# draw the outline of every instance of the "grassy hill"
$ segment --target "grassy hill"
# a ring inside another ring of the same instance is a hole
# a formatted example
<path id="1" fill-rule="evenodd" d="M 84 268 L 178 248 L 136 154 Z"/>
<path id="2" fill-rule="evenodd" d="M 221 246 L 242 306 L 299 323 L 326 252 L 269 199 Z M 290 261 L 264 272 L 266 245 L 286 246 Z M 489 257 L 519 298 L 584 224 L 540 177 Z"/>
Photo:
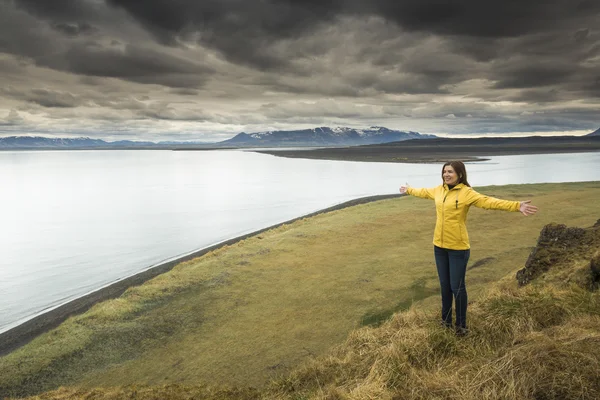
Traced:
<path id="1" fill-rule="evenodd" d="M 67 399 L 74 398 L 236 398 L 328 399 L 389 398 L 595 398 L 599 392 L 600 299 L 597 291 L 590 291 L 585 272 L 593 255 L 586 250 L 548 259 L 563 266 L 556 272 L 542 271 L 525 287 L 519 288 L 514 277 L 536 245 L 540 229 L 553 221 L 586 228 L 594 224 L 600 214 L 600 182 L 564 184 L 515 185 L 479 188 L 480 192 L 503 198 L 530 199 L 542 210 L 529 219 L 518 214 L 471 209 L 468 224 L 473 247 L 467 279 L 471 303 L 469 316 L 472 335 L 462 340 L 437 325 L 439 300 L 431 242 L 435 214 L 431 201 L 408 197 L 365 204 L 309 218 L 263 233 L 180 265 L 173 270 L 127 292 L 118 299 L 100 303 L 86 313 L 69 320 L 20 349 L 0 359 L 0 397 L 33 395 L 48 391 L 37 398 Z"/>
<path id="2" fill-rule="evenodd" d="M 436 326 L 434 315 L 415 308 L 398 314 L 380 328 L 356 330 L 347 341 L 325 357 L 314 360 L 275 384 L 270 398 L 365 399 L 600 399 L 600 294 L 597 290 L 600 282 L 600 219 L 597 225 L 586 229 L 549 225 L 543 231 L 554 230 L 549 241 L 543 234 L 525 269 L 535 270 L 534 279 L 519 287 L 514 276 L 507 276 L 494 285 L 471 306 L 470 316 L 473 332 L 469 337 L 457 339 L 449 330 Z M 551 253 L 552 263 L 540 270 L 540 266 L 545 265 Z"/>

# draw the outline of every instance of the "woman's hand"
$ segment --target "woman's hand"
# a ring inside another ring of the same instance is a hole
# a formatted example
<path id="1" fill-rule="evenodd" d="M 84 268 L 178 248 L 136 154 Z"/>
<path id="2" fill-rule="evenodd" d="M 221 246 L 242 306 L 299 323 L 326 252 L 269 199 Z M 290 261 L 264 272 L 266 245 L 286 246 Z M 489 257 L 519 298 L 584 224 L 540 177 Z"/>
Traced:
<path id="1" fill-rule="evenodd" d="M 532 202 L 529 200 L 525 201 L 520 202 L 520 206 L 519 211 L 525 216 L 531 215 L 535 214 L 538 210 L 538 208 L 537 207 L 530 204 Z"/>
<path id="2" fill-rule="evenodd" d="M 401 185 L 399 190 L 400 192 L 400 194 L 406 194 L 407 192 L 407 190 L 409 186 L 409 183 L 408 185 L 407 181 L 405 185 Z"/>

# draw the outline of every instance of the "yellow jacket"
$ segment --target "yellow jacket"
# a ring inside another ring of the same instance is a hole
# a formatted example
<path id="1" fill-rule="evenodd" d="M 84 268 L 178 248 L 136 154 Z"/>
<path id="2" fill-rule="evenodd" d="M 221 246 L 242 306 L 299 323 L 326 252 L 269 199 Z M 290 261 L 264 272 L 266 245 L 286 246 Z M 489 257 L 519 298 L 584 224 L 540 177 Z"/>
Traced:
<path id="1" fill-rule="evenodd" d="M 434 246 L 455 250 L 465 250 L 470 248 L 468 233 L 465 225 L 468 211 L 471 205 L 486 209 L 513 211 L 519 211 L 520 201 L 512 201 L 502 200 L 480 194 L 470 187 L 460 183 L 451 189 L 445 184 L 432 188 L 408 188 L 406 193 L 418 197 L 435 200 L 437 217 L 433 241 Z"/>

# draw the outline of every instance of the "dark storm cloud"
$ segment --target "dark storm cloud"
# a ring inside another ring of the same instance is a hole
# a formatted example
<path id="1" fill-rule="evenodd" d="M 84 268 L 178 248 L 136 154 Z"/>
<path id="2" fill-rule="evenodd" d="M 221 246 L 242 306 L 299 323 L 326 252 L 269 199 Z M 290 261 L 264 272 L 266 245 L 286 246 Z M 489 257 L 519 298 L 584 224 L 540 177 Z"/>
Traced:
<path id="1" fill-rule="evenodd" d="M 52 22 L 61 17 L 60 7 L 68 7 L 73 3 L 66 1 L 61 1 L 51 6 L 46 3 L 27 1 L 25 5 L 36 13 L 52 19 L 48 22 L 41 22 L 30 15 L 11 7 L 6 3 L 0 3 L 0 37 L 9 39 L 0 40 L 0 51 L 22 57 L 35 65 L 81 75 L 118 78 L 134 82 L 163 85 L 171 87 L 197 87 L 202 85 L 213 72 L 211 68 L 164 52 L 161 49 L 128 44 L 113 39 L 108 45 L 102 36 L 85 38 L 89 35 L 97 32 L 96 28 L 86 22 Z M 71 11 L 80 16 L 85 15 L 84 11 L 90 9 L 82 6 L 78 11 Z M 75 2 L 83 4 L 88 2 Z"/>
<path id="2" fill-rule="evenodd" d="M 590 31 L 588 28 L 584 28 L 586 29 L 581 29 L 575 32 L 574 37 L 574 38 L 577 42 L 581 42 L 586 40 L 588 38 Z"/>
<path id="3" fill-rule="evenodd" d="M 448 50 L 457 54 L 462 54 L 478 62 L 489 62 L 500 56 L 502 49 L 502 47 L 495 38 L 479 37 L 469 37 L 463 36 L 450 41 Z"/>
<path id="4" fill-rule="evenodd" d="M 187 88 L 174 88 L 176 89 L 171 89 L 171 93 L 172 93 L 185 96 L 196 96 L 199 94 L 198 90 Z"/>
<path id="5" fill-rule="evenodd" d="M 84 22 L 82 23 L 57 23 L 53 25 L 53 28 L 69 36 L 77 36 L 82 34 L 86 34 L 94 32 L 95 30 L 89 23 Z"/>
<path id="6" fill-rule="evenodd" d="M 5 53 L 13 54 L 19 57 L 36 57 L 45 56 L 52 53 L 56 44 L 51 36 L 46 36 L 43 28 L 38 20 L 31 16 L 18 11 L 8 3 L 4 2 L 0 2 L 0 52 Z"/>
<path id="7" fill-rule="evenodd" d="M 396 22 L 407 30 L 424 31 L 445 34 L 495 38 L 516 36 L 553 29 L 558 25 L 596 13 L 600 12 L 600 3 L 594 0 L 533 0 L 529 1 L 513 0 L 496 1 L 464 0 L 443 1 L 435 0 L 375 0 L 370 3 L 376 12 L 385 17 Z"/>
<path id="8" fill-rule="evenodd" d="M 109 5 L 125 10 L 151 32 L 161 43 L 175 45 L 181 40 L 194 39 L 205 45 L 218 50 L 229 60 L 235 63 L 250 65 L 261 70 L 270 70 L 285 67 L 292 54 L 280 54 L 271 47 L 278 40 L 301 36 L 320 22 L 332 20 L 337 14 L 343 12 L 343 1 L 306 1 L 302 2 L 245 0 L 219 0 L 195 1 L 187 0 L 175 2 L 158 0 L 143 2 L 132 0 L 106 0 Z"/>
<path id="9" fill-rule="evenodd" d="M 583 59 L 594 57 L 592 28 L 596 26 L 600 9 L 600 2 L 563 0 L 489 2 L 477 0 L 446 1 L 430 0 L 375 0 L 370 2 L 351 0 L 325 1 L 276 0 L 182 1 L 152 0 L 142 3 L 132 0 L 109 0 L 109 4 L 125 10 L 164 43 L 172 43 L 192 38 L 219 51 L 231 62 L 250 66 L 259 70 L 313 77 L 316 72 L 314 62 L 306 68 L 292 61 L 302 59 L 310 60 L 337 51 L 334 43 L 330 45 L 326 27 L 339 23 L 340 16 L 363 17 L 376 16 L 388 22 L 388 26 L 377 26 L 377 35 L 367 31 L 372 43 L 354 43 L 357 47 L 362 45 L 362 51 L 351 62 L 369 61 L 375 68 L 362 75 L 343 75 L 338 82 L 322 82 L 317 85 L 295 85 L 283 82 L 278 87 L 291 93 L 311 93 L 335 96 L 365 96 L 374 91 L 388 93 L 448 93 L 446 87 L 472 78 L 487 78 L 495 82 L 495 89 L 524 89 L 541 88 L 534 94 L 548 101 L 562 100 L 550 89 L 560 87 L 561 92 L 572 87 L 593 96 L 597 93 L 596 77 L 579 64 Z M 405 52 L 410 43 L 393 43 L 393 35 L 400 36 L 404 32 L 416 32 L 423 38 L 432 33 L 445 39 L 445 46 L 434 52 Z M 316 31 L 323 32 L 322 41 L 312 41 L 312 47 L 300 46 L 295 42 L 289 43 L 292 38 L 306 38 Z M 394 76 L 382 76 L 378 67 L 399 66 Z M 489 64 L 474 69 L 471 62 Z M 281 40 L 287 41 L 284 49 L 276 45 Z M 509 66 L 494 60 L 510 59 Z M 534 95 L 530 92 L 520 96 Z"/>
<path id="10" fill-rule="evenodd" d="M 108 3 L 123 8 L 146 25 L 166 35 L 175 36 L 191 27 L 225 31 L 235 34 L 234 30 L 269 37 L 287 37 L 299 33 L 316 24 L 340 15 L 377 15 L 397 23 L 405 29 L 456 35 L 495 37 L 513 36 L 542 31 L 576 18 L 585 17 L 600 11 L 600 4 L 594 0 L 534 0 L 530 1 L 512 0 L 499 1 L 463 0 L 444 1 L 436 0 L 374 0 L 370 1 L 346 0 L 315 1 L 297 0 L 220 0 L 204 1 L 186 0 L 175 2 L 167 0 L 150 0 L 142 2 L 134 0 L 108 0 Z"/>
<path id="11" fill-rule="evenodd" d="M 528 65 L 520 66 L 517 68 L 504 71 L 504 76 L 500 76 L 499 82 L 494 86 L 497 88 L 527 88 L 552 85 L 566 81 L 576 70 L 568 65 L 559 65 L 552 63 L 553 64 Z"/>
<path id="12" fill-rule="evenodd" d="M 313 1 L 299 0 L 182 0 L 175 2 L 167 0 L 106 0 L 106 4 L 120 10 L 124 10 L 150 32 L 161 44 L 178 45 L 183 41 L 195 40 L 220 52 L 230 61 L 266 71 L 294 73 L 308 77 L 315 71 L 290 64 L 293 59 L 317 57 L 335 49 L 322 45 L 319 50 L 316 40 L 311 48 L 301 48 L 290 43 L 284 48 L 277 47 L 278 41 L 302 38 L 323 27 L 338 22 L 342 16 L 362 17 L 377 16 L 406 31 L 447 35 L 447 51 L 455 50 L 476 61 L 489 61 L 502 56 L 503 45 L 496 40 L 563 29 L 565 37 L 574 42 L 584 43 L 590 34 L 589 27 L 574 25 L 573 21 L 588 20 L 600 12 L 600 1 L 547 0 L 490 2 L 477 0 L 374 0 L 370 1 L 346 0 Z M 418 74 L 417 83 L 406 86 L 395 82 L 391 91 L 411 93 L 421 91 L 432 92 L 444 84 L 451 84 L 464 78 L 465 74 L 458 64 L 444 70 L 439 62 L 435 69 L 414 62 L 414 56 L 408 59 L 402 56 L 402 48 L 385 49 L 384 41 L 373 36 L 374 41 L 365 51 L 373 65 L 380 66 L 402 63 L 409 73 Z M 63 0 L 50 2 L 43 0 L 16 0 L 16 4 L 39 17 L 53 21 L 54 27 L 72 35 L 86 32 L 94 13 L 102 3 L 78 0 Z M 525 68 L 515 68 L 517 76 L 498 83 L 499 88 L 545 84 L 544 76 L 563 78 L 572 73 L 567 71 L 545 72 L 540 79 L 529 81 L 530 77 L 539 78 Z M 543 35 L 537 44 L 530 39 L 524 40 L 522 46 L 512 45 L 512 51 L 528 52 L 535 46 L 547 46 L 556 43 L 554 51 L 564 50 L 565 42 Z M 132 78 L 126 70 L 122 75 L 115 71 L 122 62 L 127 70 L 132 60 L 120 58 L 119 63 L 103 75 Z M 158 83 L 176 87 L 190 85 L 189 79 L 177 84 L 178 70 Z M 90 69 L 97 73 L 99 69 L 85 61 L 83 66 L 74 64 L 73 72 L 86 74 Z M 115 53 L 93 53 L 92 58 L 106 56 L 105 65 L 114 59 Z M 147 82 L 148 75 L 142 74 L 141 82 Z M 386 38 L 384 30 L 381 39 Z"/>
<path id="13" fill-rule="evenodd" d="M 444 94 L 449 92 L 439 86 L 446 83 L 447 74 L 443 73 L 428 72 L 428 73 L 413 74 L 395 77 L 377 79 L 373 80 L 370 86 L 376 90 L 384 93 L 401 94 Z"/>
<path id="14" fill-rule="evenodd" d="M 76 96 L 70 93 L 66 92 L 44 89 L 36 89 L 21 91 L 11 87 L 7 87 L 0 90 L 0 93 L 4 96 L 28 102 L 49 108 L 71 108 L 83 105 L 81 100 Z"/>
<path id="15" fill-rule="evenodd" d="M 205 39 L 210 42 L 221 43 L 215 33 L 226 33 L 240 38 L 245 36 L 249 38 L 261 36 L 268 40 L 274 38 L 291 37 L 324 20 L 328 20 L 343 12 L 347 2 L 343 1 L 297 1 L 275 0 L 268 1 L 256 0 L 208 0 L 202 1 L 186 0 L 175 2 L 164 0 L 152 0 L 141 2 L 134 0 L 107 0 L 107 3 L 124 9 L 158 34 L 165 38 L 177 36 L 191 29 L 196 29 L 207 33 Z"/>
<path id="16" fill-rule="evenodd" d="M 574 20 L 597 14 L 600 10 L 600 1 L 546 0 L 529 1 L 513 0 L 502 1 L 460 0 L 449 1 L 429 0 L 378 0 L 366 1 L 350 0 L 326 1 L 280 0 L 265 1 L 253 0 L 204 1 L 186 0 L 175 2 L 164 0 L 152 0 L 141 2 L 134 0 L 108 0 L 109 4 L 125 9 L 164 42 L 175 42 L 178 36 L 185 36 L 186 32 L 201 31 L 200 41 L 218 49 L 231 59 L 264 67 L 275 66 L 277 61 L 284 63 L 286 59 L 274 57 L 265 51 L 265 47 L 276 40 L 300 35 L 320 24 L 333 21 L 336 17 L 344 15 L 357 16 L 377 15 L 397 24 L 405 30 L 470 37 L 501 38 L 540 32 L 569 24 Z"/>
<path id="17" fill-rule="evenodd" d="M 587 29 L 584 38 L 577 39 L 576 35 L 569 35 L 567 31 L 554 35 L 535 35 L 510 43 L 499 46 L 499 55 L 486 75 L 488 79 L 495 82 L 494 87 L 500 89 L 512 88 L 517 89 L 531 89 L 512 94 L 517 98 L 524 99 L 538 97 L 544 93 L 548 94 L 545 101 L 560 100 L 568 100 L 572 95 L 580 98 L 597 97 L 598 93 L 594 86 L 594 82 L 600 78 L 599 68 L 600 52 L 600 31 L 593 32 Z"/>
<path id="18" fill-rule="evenodd" d="M 398 116 L 425 121 L 454 133 L 480 126 L 480 132 L 517 130 L 521 117 L 531 129 L 573 127 L 591 119 L 559 112 L 569 101 L 589 111 L 600 98 L 600 0 L 510 0 L 493 2 L 477 0 L 146 0 L 0 0 L 0 72 L 0 91 L 17 77 L 20 96 L 7 94 L 3 113 L 26 106 L 48 118 L 68 117 L 118 121 L 139 118 L 148 127 L 151 120 L 162 126 L 186 126 L 176 121 L 209 121 L 216 124 L 270 124 L 270 118 L 285 124 L 327 123 L 333 119 L 363 121 L 368 118 L 380 125 Z M 522 115 L 521 106 L 546 110 L 547 114 Z M 260 108 L 265 103 L 285 106 Z M 31 115 L 23 111 L 23 117 L 30 121 Z M 332 103 L 319 103 L 323 97 Z"/>
<path id="19" fill-rule="evenodd" d="M 32 90 L 30 95 L 26 100 L 40 105 L 44 107 L 53 108 L 51 107 L 65 108 L 69 108 L 76 107 L 80 105 L 77 97 L 69 93 L 64 93 L 42 89 L 35 89 L 37 90 Z"/>
<path id="20" fill-rule="evenodd" d="M 501 97 L 505 100 L 510 101 L 532 103 L 550 103 L 555 102 L 560 100 L 561 98 L 560 94 L 557 89 L 551 88 L 553 89 L 531 89 L 523 90 Z"/>
<path id="21" fill-rule="evenodd" d="M 83 20 L 93 18 L 99 6 L 96 2 L 88 0 L 53 0 L 49 1 L 41 0 L 13 0 L 17 7 L 41 18 L 56 21 L 64 21 Z"/>
<path id="22" fill-rule="evenodd" d="M 151 49 L 132 45 L 127 45 L 123 47 L 115 46 L 108 48 L 91 44 L 89 45 L 75 46 L 68 50 L 65 56 L 67 64 L 67 69 L 78 74 L 94 76 L 113 77 L 141 83 L 153 83 L 173 87 L 199 87 L 213 71 L 209 68 L 186 60 L 155 51 Z"/>

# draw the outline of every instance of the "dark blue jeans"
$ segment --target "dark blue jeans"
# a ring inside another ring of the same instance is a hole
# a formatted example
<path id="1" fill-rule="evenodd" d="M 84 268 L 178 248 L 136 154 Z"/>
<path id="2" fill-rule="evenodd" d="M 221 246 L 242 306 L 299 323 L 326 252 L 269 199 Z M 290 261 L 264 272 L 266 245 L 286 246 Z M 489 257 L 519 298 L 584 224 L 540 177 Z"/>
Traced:
<path id="1" fill-rule="evenodd" d="M 452 301 L 455 300 L 456 316 L 456 327 L 461 327 L 466 328 L 467 294 L 465 283 L 466 268 L 470 255 L 470 250 L 454 250 L 442 248 L 434 246 L 434 252 L 435 258 L 441 290 L 442 304 L 442 321 L 450 327 L 452 324 Z"/>

